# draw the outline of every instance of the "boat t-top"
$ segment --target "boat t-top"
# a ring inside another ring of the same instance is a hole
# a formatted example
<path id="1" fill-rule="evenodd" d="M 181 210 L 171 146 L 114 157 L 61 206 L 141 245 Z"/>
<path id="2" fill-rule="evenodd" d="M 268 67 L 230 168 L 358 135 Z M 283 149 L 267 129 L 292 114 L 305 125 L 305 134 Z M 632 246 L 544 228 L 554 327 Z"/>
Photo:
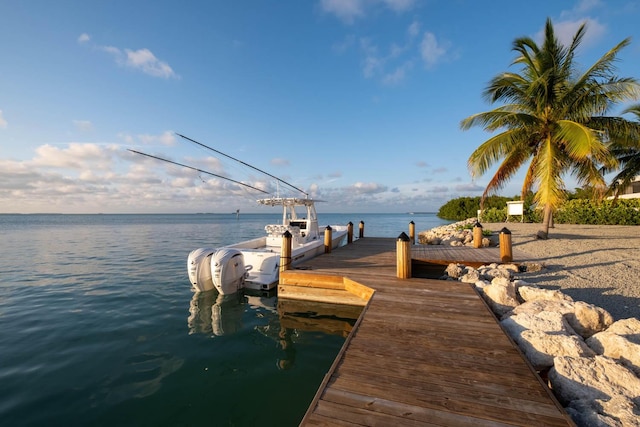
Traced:
<path id="1" fill-rule="evenodd" d="M 259 204 L 272 207 L 282 206 L 282 221 L 278 224 L 266 224 L 265 229 L 265 236 L 218 248 L 199 248 L 190 252 L 187 261 L 188 276 L 193 289 L 197 292 L 216 290 L 221 294 L 232 294 L 243 288 L 259 290 L 271 290 L 277 286 L 280 268 L 283 237 L 287 231 L 291 236 L 291 259 L 289 269 L 325 251 L 324 232 L 327 226 L 319 227 L 315 204 L 316 200 L 309 198 L 306 192 L 266 172 L 185 136 L 176 134 L 181 137 L 267 175 L 303 194 L 307 197 L 273 197 L 258 199 Z M 259 192 L 270 194 L 263 190 L 244 183 L 197 168 L 134 150 L 128 150 L 134 153 L 224 179 Z M 347 225 L 330 225 L 332 238 L 331 244 L 334 249 L 346 239 Z"/>

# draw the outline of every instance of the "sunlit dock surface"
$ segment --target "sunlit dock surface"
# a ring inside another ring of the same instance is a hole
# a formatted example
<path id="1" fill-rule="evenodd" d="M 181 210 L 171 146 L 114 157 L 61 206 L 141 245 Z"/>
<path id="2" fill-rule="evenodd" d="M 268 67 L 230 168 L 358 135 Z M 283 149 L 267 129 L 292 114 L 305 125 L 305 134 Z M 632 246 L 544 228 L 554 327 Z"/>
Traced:
<path id="1" fill-rule="evenodd" d="M 322 288 L 331 290 L 333 298 L 337 299 L 339 290 L 356 297 L 348 303 L 355 306 L 359 298 L 363 311 L 310 405 L 301 425 L 342 425 L 499 426 L 511 425 L 522 426 L 565 426 L 573 424 L 551 392 L 526 361 L 516 346 L 501 329 L 494 316 L 471 285 L 459 282 L 418 278 L 396 279 L 396 240 L 387 238 L 363 238 L 349 245 L 315 258 L 302 265 L 303 269 L 282 272 L 278 298 L 304 298 L 304 293 L 322 292 Z M 465 251 L 467 257 L 476 253 L 478 258 L 489 254 L 478 248 L 473 252 Z M 367 294 L 366 288 L 376 291 Z M 297 290 L 295 283 L 302 283 Z"/>

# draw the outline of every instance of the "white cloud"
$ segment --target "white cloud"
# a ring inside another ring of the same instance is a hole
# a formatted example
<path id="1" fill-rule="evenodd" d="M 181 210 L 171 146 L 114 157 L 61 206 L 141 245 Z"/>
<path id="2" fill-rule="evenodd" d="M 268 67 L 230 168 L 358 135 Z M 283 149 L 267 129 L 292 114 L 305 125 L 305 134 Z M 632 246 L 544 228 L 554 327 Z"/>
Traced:
<path id="1" fill-rule="evenodd" d="M 0 129 L 5 129 L 8 127 L 8 123 L 4 117 L 3 115 L 3 111 L 1 109 L 0 112 Z"/>
<path id="2" fill-rule="evenodd" d="M 69 143 L 65 149 L 47 144 L 41 146 L 36 149 L 36 157 L 29 163 L 35 167 L 70 169 L 78 171 L 90 168 L 108 170 L 113 160 L 112 157 L 116 146 L 102 146 L 97 144 L 81 143 Z"/>
<path id="3" fill-rule="evenodd" d="M 96 46 L 96 48 L 108 53 L 113 56 L 117 64 L 138 70 L 150 76 L 168 79 L 171 78 L 180 78 L 166 62 L 160 60 L 148 49 L 144 48 L 136 50 L 126 49 L 123 50 L 117 47 L 111 46 Z"/>
<path id="4" fill-rule="evenodd" d="M 584 23 L 586 23 L 586 31 L 582 41 L 582 46 L 586 46 L 594 44 L 598 40 L 602 38 L 606 31 L 606 28 L 596 20 L 589 18 L 578 20 L 569 20 L 554 22 L 554 29 L 559 41 L 566 46 L 570 45 L 575 34 L 580 26 Z M 536 36 L 536 40 L 542 41 L 544 34 L 543 28 Z"/>
<path id="5" fill-rule="evenodd" d="M 80 44 L 86 43 L 90 41 L 90 37 L 87 33 L 83 33 L 78 37 L 77 42 Z"/>
<path id="6" fill-rule="evenodd" d="M 367 9 L 371 9 L 381 5 L 397 13 L 407 12 L 413 8 L 415 4 L 415 0 L 320 0 L 320 8 L 326 13 L 332 14 L 342 21 L 347 24 L 352 24 L 356 19 L 364 17 Z"/>
<path id="7" fill-rule="evenodd" d="M 320 5 L 323 11 L 329 13 L 336 15 L 341 20 L 346 23 L 353 23 L 353 20 L 364 15 L 364 0 L 321 0 Z"/>
<path id="8" fill-rule="evenodd" d="M 367 183 L 357 182 L 350 187 L 352 192 L 355 194 L 372 194 L 381 193 L 387 191 L 387 187 L 383 185 L 376 183 Z"/>
<path id="9" fill-rule="evenodd" d="M 445 55 L 446 49 L 440 44 L 438 42 L 435 35 L 429 32 L 425 32 L 422 40 L 420 46 L 420 53 L 423 60 L 425 64 L 428 68 L 433 66 L 438 63 L 441 58 Z"/>
<path id="10" fill-rule="evenodd" d="M 394 85 L 400 83 L 406 77 L 406 72 L 412 68 L 412 62 L 408 62 L 396 68 L 393 72 L 388 74 L 383 77 L 383 83 L 390 85 Z"/>
<path id="11" fill-rule="evenodd" d="M 407 34 L 408 34 L 410 38 L 414 38 L 419 35 L 420 29 L 420 23 L 416 21 L 415 21 L 411 23 L 407 30 Z"/>
<path id="12" fill-rule="evenodd" d="M 82 131 L 89 131 L 93 130 L 93 126 L 91 122 L 86 120 L 73 120 L 73 123 L 77 130 Z"/>
<path id="13" fill-rule="evenodd" d="M 149 50 L 145 48 L 134 51 L 125 48 L 126 56 L 127 56 L 126 65 L 133 68 L 138 69 L 151 76 L 165 78 L 176 78 L 177 76 L 168 64 L 156 58 L 154 54 Z"/>
<path id="14" fill-rule="evenodd" d="M 137 140 L 137 142 L 141 144 L 149 145 L 154 144 L 160 144 L 166 146 L 174 146 L 176 143 L 176 138 L 174 132 L 170 131 L 164 131 L 163 133 L 158 135 L 148 134 L 140 134 L 136 136 L 131 135 L 126 133 L 119 133 L 118 137 L 128 144 L 135 144 Z"/>
<path id="15" fill-rule="evenodd" d="M 273 158 L 272 160 L 271 158 L 270 164 L 274 166 L 289 166 L 290 164 L 289 160 L 282 158 Z"/>
<path id="16" fill-rule="evenodd" d="M 372 43 L 369 38 L 360 38 L 360 45 L 361 49 L 365 56 L 364 61 L 363 70 L 363 74 L 365 78 L 371 78 L 376 74 L 378 70 L 382 68 L 383 61 L 378 55 L 378 47 Z"/>
<path id="17" fill-rule="evenodd" d="M 582 41 L 582 46 L 586 46 L 591 45 L 600 40 L 606 32 L 606 27 L 597 20 L 584 15 L 592 10 L 605 5 L 599 0 L 582 0 L 577 2 L 573 9 L 565 10 L 560 13 L 560 20 L 554 20 L 553 22 L 555 33 L 559 40 L 563 45 L 568 46 L 572 41 L 573 37 L 578 29 L 582 24 L 586 24 L 586 32 Z M 544 37 L 544 26 L 539 32 L 534 35 L 536 42 L 541 43 Z"/>
<path id="18" fill-rule="evenodd" d="M 602 6 L 604 4 L 599 0 L 580 0 L 576 5 L 573 10 L 568 13 L 585 13 L 595 8 Z M 564 12 L 562 13 L 566 13 L 568 12 Z"/>

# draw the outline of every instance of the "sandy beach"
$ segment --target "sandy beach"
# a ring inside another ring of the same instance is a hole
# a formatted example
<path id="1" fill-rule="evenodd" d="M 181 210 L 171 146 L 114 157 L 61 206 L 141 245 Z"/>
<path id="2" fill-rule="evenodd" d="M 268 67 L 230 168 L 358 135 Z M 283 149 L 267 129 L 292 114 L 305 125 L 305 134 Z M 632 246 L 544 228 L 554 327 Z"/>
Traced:
<path id="1" fill-rule="evenodd" d="M 520 274 L 516 277 L 549 289 L 558 289 L 577 300 L 584 301 L 606 309 L 617 320 L 632 317 L 640 318 L 640 226 L 618 226 L 558 224 L 549 231 L 549 240 L 537 240 L 534 236 L 541 224 L 511 223 L 482 223 L 485 230 L 500 231 L 504 226 L 511 231 L 513 248 L 524 252 L 544 264 L 546 268 L 540 271 Z"/>

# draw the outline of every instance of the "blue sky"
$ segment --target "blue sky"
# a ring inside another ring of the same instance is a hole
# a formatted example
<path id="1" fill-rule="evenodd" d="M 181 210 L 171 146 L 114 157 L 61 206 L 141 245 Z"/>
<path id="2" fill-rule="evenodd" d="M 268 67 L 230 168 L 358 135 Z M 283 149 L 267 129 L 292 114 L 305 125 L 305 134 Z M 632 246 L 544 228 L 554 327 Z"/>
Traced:
<path id="1" fill-rule="evenodd" d="M 617 74 L 640 79 L 640 1 L 569 1 L 543 0 L 532 3 L 508 1 L 349 0 L 233 1 L 0 1 L 0 212 L 127 213 L 262 211 L 255 201 L 261 194 L 207 175 L 132 154 L 127 149 L 139 150 L 222 175 L 282 195 L 300 195 L 263 175 L 177 137 L 178 132 L 279 177 L 308 192 L 312 197 L 328 201 L 318 208 L 325 212 L 390 212 L 435 211 L 450 198 L 480 195 L 491 174 L 472 180 L 466 165 L 470 153 L 490 135 L 479 129 L 461 131 L 459 124 L 464 117 L 493 108 L 481 95 L 491 77 L 510 69 L 512 40 L 523 35 L 539 39 L 546 18 L 551 18 L 561 38 L 568 40 L 583 21 L 589 26 L 577 61 L 586 67 L 627 36 L 633 41 L 621 54 Z M 523 179 L 516 177 L 500 194 L 517 195 Z"/>

